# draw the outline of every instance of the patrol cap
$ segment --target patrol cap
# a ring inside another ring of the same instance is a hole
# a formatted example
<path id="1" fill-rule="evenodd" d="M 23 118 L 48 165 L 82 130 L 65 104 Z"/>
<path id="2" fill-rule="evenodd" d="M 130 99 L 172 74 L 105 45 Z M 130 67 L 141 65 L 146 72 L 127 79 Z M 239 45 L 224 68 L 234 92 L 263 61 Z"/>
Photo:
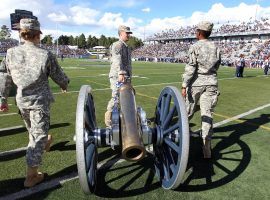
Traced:
<path id="1" fill-rule="evenodd" d="M 120 25 L 118 29 L 119 34 L 120 32 L 124 32 L 132 34 L 132 31 L 129 29 L 131 28 L 123 25 Z"/>
<path id="2" fill-rule="evenodd" d="M 201 21 L 199 24 L 198 22 L 197 29 L 205 31 L 207 31 L 211 32 L 213 28 L 214 25 L 212 25 L 214 24 L 208 21 Z"/>
<path id="3" fill-rule="evenodd" d="M 20 25 L 19 23 L 20 29 L 31 30 L 33 30 L 40 31 L 41 34 L 42 32 L 40 30 L 40 24 L 36 19 L 24 18 L 20 20 Z"/>

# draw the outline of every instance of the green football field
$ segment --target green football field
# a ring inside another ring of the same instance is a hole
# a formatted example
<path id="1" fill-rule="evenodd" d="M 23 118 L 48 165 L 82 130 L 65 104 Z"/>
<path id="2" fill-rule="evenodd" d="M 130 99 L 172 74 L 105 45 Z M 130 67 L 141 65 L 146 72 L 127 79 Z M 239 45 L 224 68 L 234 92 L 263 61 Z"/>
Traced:
<path id="1" fill-rule="evenodd" d="M 86 195 L 82 192 L 77 175 L 76 156 L 76 149 L 73 137 L 75 130 L 75 117 L 78 92 L 82 85 L 92 85 L 98 127 L 104 128 L 104 115 L 111 92 L 108 79 L 109 63 L 96 61 L 66 59 L 60 64 L 71 80 L 68 93 L 62 94 L 57 84 L 51 83 L 51 87 L 56 100 L 51 109 L 51 124 L 50 133 L 54 138 L 54 142 L 50 152 L 44 154 L 43 164 L 41 170 L 49 174 L 47 181 L 32 189 L 24 190 L 23 185 L 26 167 L 25 160 L 25 151 L 23 147 L 27 146 L 28 136 L 23 123 L 14 104 L 14 97 L 9 98 L 10 109 L 8 113 L 0 113 L 0 199 L 115 199 L 231 199 L 270 199 L 269 185 L 270 181 L 270 163 L 269 159 L 270 147 L 270 78 L 263 75 L 263 69 L 245 69 L 243 78 L 234 78 L 235 68 L 221 67 L 218 74 L 220 95 L 214 115 L 214 123 L 216 123 L 212 145 L 213 151 L 213 157 L 211 161 L 202 160 L 201 141 L 198 137 L 191 137 L 189 158 L 187 170 L 182 184 L 175 190 L 164 190 L 155 175 L 153 158 L 150 154 L 140 162 L 120 162 L 113 165 L 108 165 L 100 168 L 98 175 L 98 185 L 96 194 Z M 184 70 L 183 64 L 133 62 L 133 85 L 136 91 L 136 103 L 147 112 L 147 118 L 153 118 L 157 99 L 162 89 L 167 85 L 181 87 L 181 76 Z M 120 157 L 119 149 L 113 150 L 109 148 L 98 148 L 99 154 L 98 159 L 100 163 Z M 200 128 L 200 116 L 197 112 L 190 124 L 192 131 Z"/>

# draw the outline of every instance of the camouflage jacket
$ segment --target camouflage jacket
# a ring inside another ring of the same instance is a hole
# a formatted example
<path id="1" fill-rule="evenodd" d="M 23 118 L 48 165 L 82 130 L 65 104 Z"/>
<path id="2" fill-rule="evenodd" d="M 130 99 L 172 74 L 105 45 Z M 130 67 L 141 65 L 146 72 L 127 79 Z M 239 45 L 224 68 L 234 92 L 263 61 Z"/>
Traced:
<path id="1" fill-rule="evenodd" d="M 214 43 L 209 41 L 206 39 L 202 40 L 200 40 L 190 47 L 188 55 L 189 55 L 189 62 L 185 67 L 185 71 L 182 77 L 183 79 L 182 87 L 200 86 L 211 85 L 216 85 L 217 87 L 217 71 L 219 67 L 221 60 L 220 50 L 216 47 Z"/>
<path id="2" fill-rule="evenodd" d="M 58 64 L 57 60 L 54 55 L 50 52 L 46 50 L 40 48 L 36 46 L 30 42 L 25 42 L 25 44 L 12 48 L 8 49 L 7 54 L 5 58 L 1 64 L 0 71 L 0 96 L 8 97 L 9 90 L 11 83 L 11 79 L 17 87 L 16 101 L 19 108 L 24 108 L 29 109 L 40 108 L 48 111 L 50 103 L 54 101 L 52 93 L 49 86 L 48 77 L 51 77 L 53 81 L 59 85 L 62 89 L 66 89 L 69 82 L 69 79 L 62 70 Z"/>
<path id="3" fill-rule="evenodd" d="M 115 77 L 114 78 L 118 77 L 119 74 L 124 74 L 131 77 L 132 75 L 131 56 L 131 51 L 127 44 L 121 40 L 120 40 L 113 43 L 110 48 L 111 58 L 110 57 L 111 66 L 109 76 L 111 78 Z"/>

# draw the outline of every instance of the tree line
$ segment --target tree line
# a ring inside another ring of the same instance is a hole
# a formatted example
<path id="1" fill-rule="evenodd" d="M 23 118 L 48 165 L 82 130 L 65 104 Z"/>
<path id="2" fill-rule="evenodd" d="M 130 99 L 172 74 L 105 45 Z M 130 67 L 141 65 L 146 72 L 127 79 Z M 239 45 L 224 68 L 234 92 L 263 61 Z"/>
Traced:
<path id="1" fill-rule="evenodd" d="M 65 35 L 61 35 L 58 39 L 58 45 L 67 45 L 78 46 L 79 48 L 90 49 L 96 46 L 105 46 L 107 49 L 114 42 L 118 40 L 118 38 L 114 37 L 106 37 L 105 35 L 101 35 L 99 38 L 90 35 L 86 38 L 84 34 L 75 37 L 71 35 L 69 36 Z M 143 45 L 143 43 L 141 39 L 131 36 L 128 42 L 128 45 L 133 49 L 137 48 Z M 42 44 L 50 45 L 55 44 L 57 44 L 57 40 L 53 40 L 52 36 L 50 35 L 45 35 L 43 39 L 41 41 Z"/>

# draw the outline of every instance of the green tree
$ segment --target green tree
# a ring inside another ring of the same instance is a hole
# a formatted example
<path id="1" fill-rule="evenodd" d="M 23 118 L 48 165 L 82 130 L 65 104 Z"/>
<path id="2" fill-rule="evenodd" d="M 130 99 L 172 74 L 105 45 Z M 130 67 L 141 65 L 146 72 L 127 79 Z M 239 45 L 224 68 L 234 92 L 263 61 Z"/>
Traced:
<path id="1" fill-rule="evenodd" d="M 71 34 L 68 39 L 68 44 L 71 45 L 75 45 L 75 40 L 73 36 Z"/>
<path id="2" fill-rule="evenodd" d="M 87 40 L 87 47 L 89 48 L 93 48 L 93 47 L 98 45 L 99 44 L 99 40 L 94 36 L 92 37 L 90 34 Z"/>
<path id="3" fill-rule="evenodd" d="M 78 37 L 78 47 L 81 48 L 86 48 L 87 45 L 85 36 L 86 35 L 82 34 Z"/>
<path id="4" fill-rule="evenodd" d="M 61 45 L 69 45 L 69 37 L 65 35 L 61 35 L 58 39 L 58 44 Z"/>
<path id="5" fill-rule="evenodd" d="M 9 39 L 11 35 L 10 32 L 10 30 L 6 27 L 8 26 L 4 25 L 1 27 L 0 34 L 0 39 Z"/>
<path id="6" fill-rule="evenodd" d="M 42 44 L 51 45 L 53 44 L 53 39 L 51 35 L 45 35 L 43 39 L 41 41 Z"/>
<path id="7" fill-rule="evenodd" d="M 132 50 L 137 48 L 141 46 L 143 46 L 143 44 L 142 40 L 132 36 L 129 38 L 129 41 L 127 43 L 130 47 Z"/>

